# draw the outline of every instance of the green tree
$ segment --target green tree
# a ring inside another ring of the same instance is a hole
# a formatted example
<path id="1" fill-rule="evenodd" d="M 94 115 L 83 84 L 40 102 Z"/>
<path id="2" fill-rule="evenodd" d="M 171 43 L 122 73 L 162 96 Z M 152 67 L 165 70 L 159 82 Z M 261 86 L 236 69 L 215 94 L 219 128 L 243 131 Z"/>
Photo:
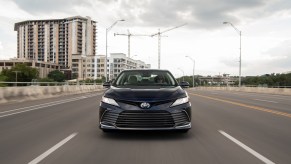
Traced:
<path id="1" fill-rule="evenodd" d="M 13 67 L 10 69 L 6 69 L 2 71 L 2 75 L 7 77 L 5 81 L 10 82 L 16 82 L 16 71 L 17 73 L 17 81 L 20 82 L 31 82 L 32 79 L 37 79 L 39 75 L 39 73 L 37 69 L 36 68 L 32 68 L 28 66 L 25 64 L 20 63 L 18 64 L 17 64 Z"/>
<path id="2" fill-rule="evenodd" d="M 1 73 L 0 76 L 0 82 L 4 82 L 6 81 L 7 77 L 5 76 Z M 4 87 L 8 85 L 6 84 L 2 84 L 0 83 L 0 87 Z"/>
<path id="3" fill-rule="evenodd" d="M 54 80 L 46 77 L 46 78 L 39 79 L 38 82 L 56 82 Z M 56 85 L 53 83 L 42 83 L 39 85 L 43 86 L 52 85 Z"/>
<path id="4" fill-rule="evenodd" d="M 78 73 L 73 73 L 72 75 L 72 79 L 77 79 L 78 77 Z"/>
<path id="5" fill-rule="evenodd" d="M 65 80 L 65 76 L 64 73 L 58 70 L 53 70 L 55 71 L 51 71 L 48 75 L 48 78 L 53 79 L 55 81 L 59 82 L 63 82 Z"/>
<path id="6" fill-rule="evenodd" d="M 274 73 L 270 74 L 266 74 L 261 76 L 249 76 L 245 78 L 244 77 L 243 83 L 246 85 L 258 85 L 262 86 L 266 85 L 270 87 L 287 86 L 291 86 L 291 73 L 285 74 Z"/>

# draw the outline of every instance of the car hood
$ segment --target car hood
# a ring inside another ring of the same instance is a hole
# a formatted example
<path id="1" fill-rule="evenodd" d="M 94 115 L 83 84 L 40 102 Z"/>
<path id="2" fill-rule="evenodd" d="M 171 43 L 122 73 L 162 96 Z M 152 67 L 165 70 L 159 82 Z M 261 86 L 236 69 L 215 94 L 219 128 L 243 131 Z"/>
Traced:
<path id="1" fill-rule="evenodd" d="M 154 101 L 158 101 L 171 100 L 179 98 L 184 97 L 186 96 L 186 92 L 180 87 L 168 88 L 157 88 L 159 89 L 153 88 L 142 89 L 128 88 L 117 88 L 112 86 L 112 87 L 105 92 L 104 96 L 110 98 L 112 98 L 116 100 L 137 101 L 149 101 L 147 102 Z"/>

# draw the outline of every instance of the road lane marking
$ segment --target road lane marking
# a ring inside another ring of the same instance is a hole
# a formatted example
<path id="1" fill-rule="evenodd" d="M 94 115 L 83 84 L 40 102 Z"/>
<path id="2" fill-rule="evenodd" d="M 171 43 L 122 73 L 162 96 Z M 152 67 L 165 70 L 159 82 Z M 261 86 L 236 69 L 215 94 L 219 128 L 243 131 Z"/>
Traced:
<path id="1" fill-rule="evenodd" d="M 97 95 L 91 95 L 89 96 L 83 96 L 70 99 L 68 99 L 60 101 L 53 102 L 42 104 L 32 106 L 16 109 L 11 110 L 2 112 L 0 112 L 0 114 L 6 113 L 13 112 L 15 113 L 13 113 L 2 115 L 0 115 L 0 119 L 1 118 L 13 115 L 22 113 L 36 110 L 41 109 L 47 107 L 53 106 L 66 103 L 74 101 L 83 99 L 96 96 Z M 29 108 L 31 109 L 25 110 L 22 109 L 26 109 Z M 18 111 L 20 112 L 15 112 L 13 111 Z M 20 110 L 24 110 L 23 111 L 19 111 Z"/>
<path id="2" fill-rule="evenodd" d="M 254 155 L 254 156 L 262 161 L 267 164 L 275 164 L 275 163 L 263 156 L 257 152 L 241 142 L 228 134 L 225 132 L 221 130 L 219 130 L 220 133 L 230 140 L 238 145 L 242 148 L 244 149 L 251 154 Z"/>
<path id="3" fill-rule="evenodd" d="M 274 103 L 278 103 L 279 102 L 267 100 L 259 99 L 254 99 L 254 100 L 266 102 Z"/>
<path id="4" fill-rule="evenodd" d="M 200 94 L 188 93 L 192 95 L 201 97 L 213 100 L 227 103 L 243 107 L 247 108 L 261 111 L 270 113 L 278 115 L 287 117 L 291 118 L 291 114 L 289 113 L 281 112 L 274 110 L 269 109 L 261 107 L 249 105 L 241 103 L 235 102 L 228 100 L 221 99 L 207 96 L 199 95 Z"/>
<path id="5" fill-rule="evenodd" d="M 66 103 L 74 101 L 84 99 L 82 98 L 77 98 L 79 99 L 69 100 L 71 101 L 66 101 L 55 103 L 52 104 L 39 106 L 31 109 L 25 110 L 18 112 L 16 112 L 4 115 L 1 115 L 0 118 L 9 116 L 22 113 L 36 110 L 41 109 L 47 107 L 53 106 Z"/>
<path id="6" fill-rule="evenodd" d="M 244 96 L 250 97 L 248 96 L 259 97 L 270 98 L 270 96 L 274 99 L 283 100 L 290 100 L 290 95 L 270 95 L 266 95 L 266 93 L 262 93 L 246 92 L 243 93 L 238 91 L 237 92 L 233 91 L 219 91 L 221 92 L 229 94 L 232 94 Z M 240 93 L 237 93 L 238 92 Z"/>
<path id="7" fill-rule="evenodd" d="M 74 133 L 72 134 L 58 143 L 48 150 L 36 158 L 27 164 L 37 164 L 52 153 L 66 143 L 77 135 L 79 133 Z"/>
<path id="8" fill-rule="evenodd" d="M 25 109 L 36 107 L 43 106 L 51 104 L 63 103 L 70 102 L 72 100 L 77 100 L 80 98 L 76 97 L 78 98 L 74 98 L 63 100 L 57 101 L 41 104 L 35 105 L 21 108 L 9 110 L 7 111 L 0 112 L 0 114 L 12 112 Z"/>

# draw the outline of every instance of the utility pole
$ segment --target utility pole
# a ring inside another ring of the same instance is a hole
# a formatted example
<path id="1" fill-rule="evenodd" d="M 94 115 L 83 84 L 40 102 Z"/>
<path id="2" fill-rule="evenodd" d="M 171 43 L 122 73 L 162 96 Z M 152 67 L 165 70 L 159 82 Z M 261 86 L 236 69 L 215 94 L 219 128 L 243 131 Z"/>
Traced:
<path id="1" fill-rule="evenodd" d="M 105 75 L 106 83 L 108 79 L 107 74 L 107 56 L 108 42 L 108 34 L 111 29 L 120 21 L 126 21 L 123 19 L 119 20 L 116 20 L 110 27 L 106 28 L 106 48 L 105 63 Z"/>
<path id="2" fill-rule="evenodd" d="M 158 32 L 159 33 L 152 34 L 151 37 L 158 36 L 158 69 L 160 69 L 160 63 L 161 49 L 161 34 L 162 34 L 164 33 L 175 29 L 186 25 L 186 23 L 172 28 L 170 28 L 161 32 L 160 33 L 160 28 Z"/>
<path id="3" fill-rule="evenodd" d="M 237 86 L 241 87 L 241 39 L 242 31 L 241 31 L 237 28 L 230 22 L 223 22 L 223 24 L 228 24 L 232 26 L 239 35 L 240 39 L 240 43 L 239 41 L 240 46 L 239 51 L 240 51 L 239 62 L 239 85 Z"/>
<path id="4" fill-rule="evenodd" d="M 195 60 L 189 56 L 184 56 L 187 57 L 191 60 L 192 60 L 193 64 L 193 79 L 192 81 L 193 85 L 193 89 L 195 86 L 195 77 L 194 79 L 195 73 Z"/>
<path id="5" fill-rule="evenodd" d="M 17 84 L 18 80 L 17 82 L 18 75 L 17 77 L 18 73 L 22 72 L 20 71 L 11 71 L 14 72 L 16 75 L 16 86 L 17 88 Z"/>
<path id="6" fill-rule="evenodd" d="M 118 35 L 123 36 L 127 36 L 128 38 L 128 56 L 130 59 L 130 40 L 131 36 L 151 36 L 149 35 L 135 34 L 130 33 L 129 29 L 128 31 L 127 29 L 128 33 L 126 34 L 124 34 L 114 33 L 114 36 Z"/>

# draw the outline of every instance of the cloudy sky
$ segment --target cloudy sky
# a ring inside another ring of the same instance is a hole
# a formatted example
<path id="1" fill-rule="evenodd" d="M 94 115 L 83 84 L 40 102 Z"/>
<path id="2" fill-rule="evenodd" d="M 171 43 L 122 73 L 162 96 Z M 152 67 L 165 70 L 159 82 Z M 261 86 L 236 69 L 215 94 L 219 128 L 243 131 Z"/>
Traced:
<path id="1" fill-rule="evenodd" d="M 186 75 L 192 75 L 193 62 L 186 58 L 186 54 L 196 60 L 195 74 L 206 75 L 216 75 L 226 73 L 233 75 L 238 75 L 239 57 L 239 35 L 231 26 L 222 24 L 225 21 L 231 22 L 236 28 L 242 31 L 242 76 L 255 75 L 260 75 L 270 73 L 282 73 L 291 71 L 291 0 L 69 0 L 0 0 L 0 59 L 7 59 L 16 57 L 17 47 L 16 33 L 14 30 L 14 23 L 21 21 L 32 19 L 49 19 L 70 17 L 78 15 L 83 16 L 89 16 L 94 20 L 98 22 L 98 45 L 97 54 L 105 54 L 105 29 L 111 25 L 115 20 L 124 19 L 127 21 L 118 23 L 110 32 L 108 39 L 109 47 L 108 51 L 112 53 L 123 53 L 127 54 L 127 37 L 123 36 L 114 36 L 113 33 L 127 33 L 127 29 L 133 34 L 144 34 L 148 35 L 157 33 L 159 29 L 162 31 L 186 23 L 187 25 L 165 33 L 161 40 L 161 68 L 171 70 L 175 76 L 182 76 L 182 69 Z M 153 68 L 157 68 L 158 46 L 158 41 L 157 37 L 146 37 L 136 36 L 131 38 L 131 54 L 134 59 L 139 59 L 151 64 Z"/>

